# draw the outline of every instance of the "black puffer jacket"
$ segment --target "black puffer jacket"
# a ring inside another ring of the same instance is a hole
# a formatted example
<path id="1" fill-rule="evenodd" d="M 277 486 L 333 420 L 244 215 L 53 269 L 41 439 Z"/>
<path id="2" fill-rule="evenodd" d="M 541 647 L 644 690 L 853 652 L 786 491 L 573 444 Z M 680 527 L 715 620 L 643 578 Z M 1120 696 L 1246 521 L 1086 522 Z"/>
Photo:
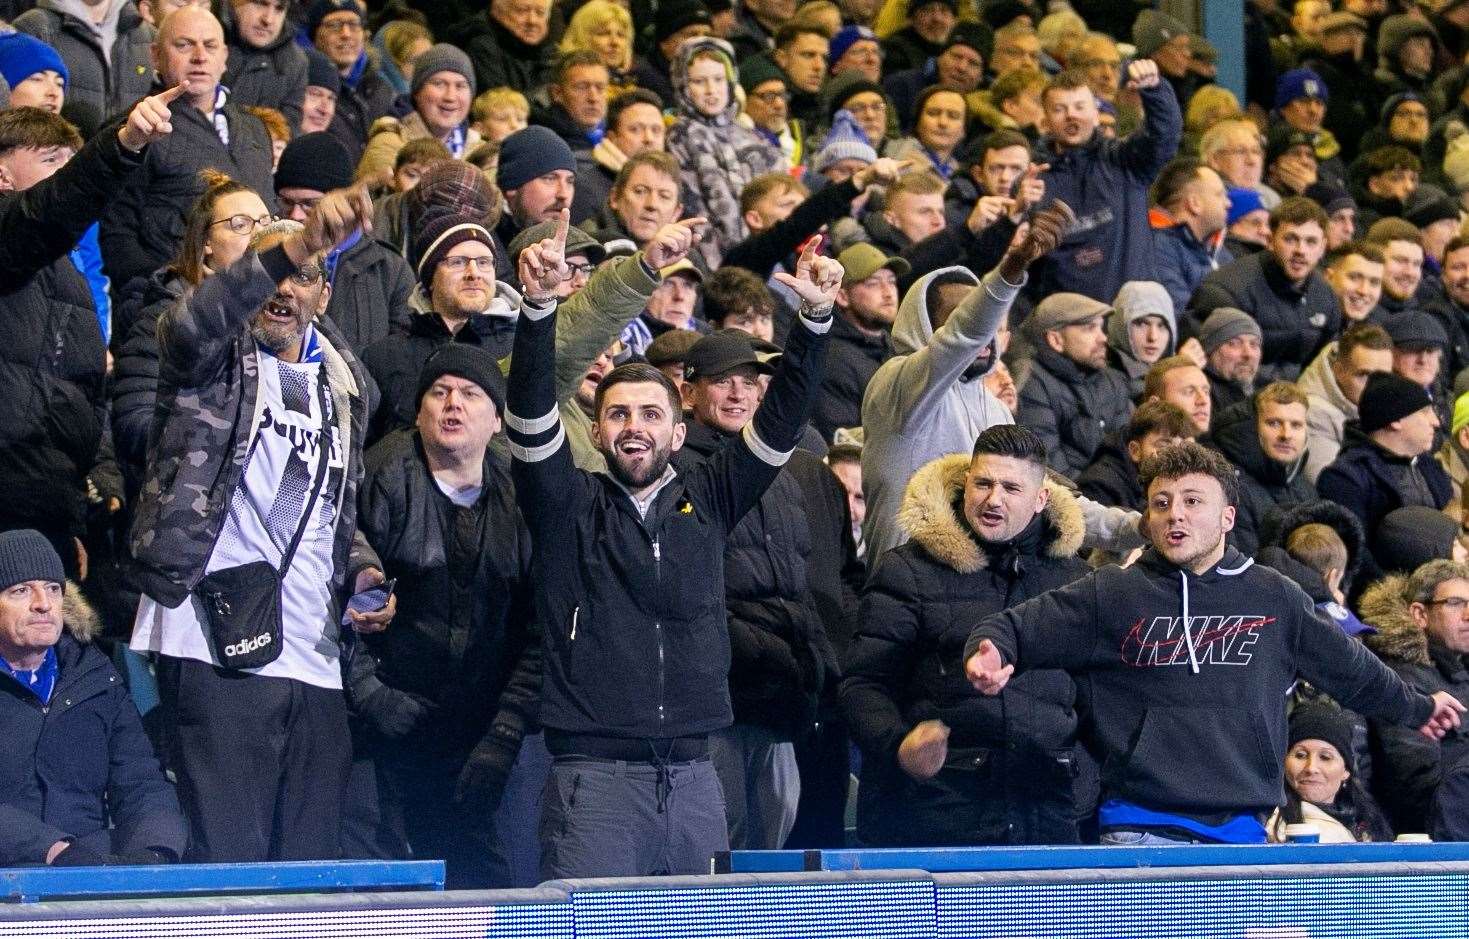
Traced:
<path id="1" fill-rule="evenodd" d="M 1083 495 L 1101 504 L 1141 511 L 1145 495 L 1139 478 L 1137 466 L 1128 454 L 1123 431 L 1110 435 L 1104 440 L 1091 464 L 1077 478 L 1077 485 Z"/>
<path id="2" fill-rule="evenodd" d="M 824 438 L 829 442 L 837 428 L 860 428 L 862 399 L 868 384 L 879 367 L 893 355 L 892 337 L 887 332 L 874 336 L 861 332 L 839 310 L 833 322 L 831 346 L 826 374 L 813 423 Z"/>
<path id="3" fill-rule="evenodd" d="M 1084 369 L 1046 345 L 1037 349 L 1029 375 L 1020 390 L 1016 422 L 1034 431 L 1046 445 L 1052 468 L 1072 478 L 1078 476 L 1091 462 L 1108 434 L 1125 427 L 1133 411 L 1127 378 L 1111 367 Z"/>
<path id="4" fill-rule="evenodd" d="M 26 524 L 51 533 L 81 533 L 84 516 L 85 476 L 92 466 L 100 438 L 105 405 L 104 380 L 105 352 L 89 286 L 67 256 L 86 229 L 100 216 L 107 202 L 150 154 L 139 157 L 123 152 L 114 133 L 99 134 L 53 176 L 20 193 L 0 193 L 0 401 L 0 488 L 7 496 L 3 516 L 9 524 Z"/>
<path id="5" fill-rule="evenodd" d="M 230 90 L 232 98 L 238 106 L 261 106 L 275 109 L 285 117 L 293 133 L 299 132 L 307 80 L 308 61 L 305 52 L 295 41 L 294 34 L 288 23 L 277 39 L 265 48 L 257 49 L 248 46 L 239 36 L 232 16 L 226 16 L 225 30 L 229 48 L 227 68 L 222 81 Z"/>
<path id="6" fill-rule="evenodd" d="M 332 292 L 325 314 L 333 320 L 352 349 L 360 354 L 373 343 L 391 333 L 408 333 L 412 316 L 409 302 L 414 286 L 414 279 L 405 259 L 386 243 L 369 237 L 364 237 L 341 255 L 332 280 Z"/>
<path id="7" fill-rule="evenodd" d="M 1240 490 L 1235 525 L 1230 537 L 1235 547 L 1247 556 L 1254 556 L 1259 545 L 1258 531 L 1269 516 L 1283 507 L 1316 500 L 1316 491 L 1304 473 L 1305 459 L 1304 454 L 1289 466 L 1267 456 L 1260 443 L 1253 401 L 1245 401 L 1229 408 L 1215 418 L 1211 434 L 1215 447 L 1237 467 Z"/>
<path id="8" fill-rule="evenodd" d="M 986 546 L 977 541 L 962 516 L 962 492 L 970 457 L 952 454 L 921 468 L 908 486 L 900 516 L 912 539 L 882 557 L 864 593 L 858 634 L 847 654 L 841 697 L 846 720 L 864 755 L 858 812 L 859 832 L 864 842 L 882 845 L 1039 844 L 1077 841 L 1075 684 L 1063 670 L 1036 670 L 1014 679 L 999 697 L 983 697 L 964 676 L 963 651 L 971 626 L 990 614 L 1082 577 L 1088 568 L 1076 555 L 1085 531 L 1081 509 L 1071 493 L 1050 483 L 1051 505 L 1010 545 Z M 945 766 L 933 779 L 918 783 L 903 772 L 895 759 L 901 741 L 919 722 L 939 718 L 951 729 Z"/>
<path id="9" fill-rule="evenodd" d="M 129 331 L 115 344 L 114 366 L 109 389 L 111 401 L 111 422 L 115 452 L 124 480 L 128 503 L 137 495 L 144 479 L 158 386 L 160 352 L 156 334 L 158 318 L 165 310 L 185 297 L 187 292 L 184 280 L 165 269 L 134 283 L 129 311 L 124 320 Z"/>
<path id="10" fill-rule="evenodd" d="M 838 664 L 822 623 L 808 573 L 812 547 L 812 527 L 807 518 L 802 489 L 792 473 L 783 468 L 758 502 L 729 533 L 724 554 L 725 597 L 731 652 L 729 683 L 736 722 L 763 726 L 793 740 L 811 729 L 822 690 L 837 677 Z M 679 471 L 686 474 L 720 450 L 731 436 L 702 424 L 689 422 L 686 442 L 675 461 Z M 791 460 L 816 460 L 813 456 L 797 451 Z"/>
<path id="11" fill-rule="evenodd" d="M 174 258 L 183 236 L 187 214 L 204 190 L 201 170 L 215 169 L 250 187 L 272 208 L 274 203 L 271 141 L 261 121 L 230 101 L 223 108 L 229 127 L 229 145 L 223 144 L 212 121 L 182 97 L 171 104 L 173 133 L 147 150 L 142 169 L 127 184 L 116 189 L 101 224 L 100 239 L 106 270 L 116 290 L 122 290 L 134 277 L 145 277 Z"/>
<path id="12" fill-rule="evenodd" d="M 397 97 L 396 91 L 380 74 L 376 65 L 376 51 L 370 49 L 366 54 L 368 58 L 365 68 L 355 88 L 342 81 L 332 122 L 328 129 L 348 150 L 354 165 L 360 160 L 368 139 L 371 126 L 377 119 L 390 113 Z"/>
<path id="13" fill-rule="evenodd" d="M 529 95 L 544 84 L 549 76 L 556 46 L 549 38 L 538 45 L 532 46 L 524 43 L 488 15 L 484 32 L 469 41 L 465 49 L 474 66 L 477 87 L 482 90 L 505 86 Z M 673 98 L 664 98 L 666 105 L 673 105 Z"/>
<path id="14" fill-rule="evenodd" d="M 150 50 L 156 36 L 155 28 L 144 20 L 133 2 L 125 2 L 118 14 L 116 37 L 110 50 L 105 55 L 96 33 L 81 17 L 82 4 L 41 0 L 37 5 L 12 21 L 16 30 L 29 34 L 56 49 L 69 71 L 66 96 L 68 105 L 82 105 L 94 111 L 97 120 L 104 122 L 127 111 L 134 102 L 149 93 L 155 74 Z"/>
<path id="15" fill-rule="evenodd" d="M 404 429 L 381 440 L 365 455 L 365 475 L 359 498 L 358 526 L 381 559 L 388 577 L 397 579 L 398 612 L 392 629 L 367 638 L 366 650 L 376 662 L 375 674 L 354 671 L 353 698 L 360 701 L 380 684 L 430 700 L 438 706 L 431 725 L 419 727 L 412 745 L 435 753 L 463 755 L 494 725 L 522 732 L 534 728 L 539 696 L 539 647 L 529 593 L 530 545 L 506 466 L 487 455 L 484 464 L 483 490 L 474 512 L 473 539 L 455 557 L 474 556 L 475 563 L 456 570 L 448 546 L 462 512 L 439 489 L 429 472 L 418 431 Z"/>

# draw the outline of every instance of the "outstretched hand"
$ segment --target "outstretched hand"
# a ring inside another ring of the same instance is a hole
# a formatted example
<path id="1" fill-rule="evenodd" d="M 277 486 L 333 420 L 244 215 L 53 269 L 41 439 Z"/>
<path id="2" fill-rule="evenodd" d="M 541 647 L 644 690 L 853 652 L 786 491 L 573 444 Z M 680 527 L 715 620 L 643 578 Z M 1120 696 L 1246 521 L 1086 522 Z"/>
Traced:
<path id="1" fill-rule="evenodd" d="M 118 132 L 119 141 L 124 148 L 133 152 L 138 152 L 151 143 L 161 140 L 172 132 L 170 103 L 189 90 L 189 83 L 184 81 L 158 94 L 144 98 L 137 102 Z"/>
<path id="2" fill-rule="evenodd" d="M 773 276 L 776 280 L 796 293 L 812 312 L 823 313 L 831 308 L 841 285 L 844 269 L 838 261 L 817 254 L 818 239 L 810 239 L 798 259 L 795 275 L 779 271 Z"/>
<path id="3" fill-rule="evenodd" d="M 1004 665 L 998 649 L 990 640 L 986 639 L 981 641 L 975 653 L 966 662 L 965 667 L 966 675 L 976 689 L 986 696 L 996 696 L 1001 692 L 1014 672 L 1014 665 Z"/>
<path id="4" fill-rule="evenodd" d="M 1466 710 L 1465 705 L 1446 692 L 1439 691 L 1431 695 L 1435 705 L 1434 711 L 1426 723 L 1419 728 L 1419 732 L 1432 741 L 1442 739 L 1450 730 L 1460 727 L 1462 722 L 1461 714 Z"/>
<path id="5" fill-rule="evenodd" d="M 644 259 L 653 270 L 661 270 L 685 259 L 692 250 L 699 242 L 707 221 L 703 216 L 678 221 L 661 227 L 655 234 L 644 249 Z"/>
<path id="6" fill-rule="evenodd" d="M 530 245 L 521 251 L 518 261 L 518 276 L 525 290 L 526 299 L 538 303 L 544 303 L 554 299 L 556 290 L 561 284 L 570 279 L 571 273 L 565 257 L 565 251 L 569 228 L 569 209 L 562 208 L 558 214 L 555 230 L 552 236 Z"/>

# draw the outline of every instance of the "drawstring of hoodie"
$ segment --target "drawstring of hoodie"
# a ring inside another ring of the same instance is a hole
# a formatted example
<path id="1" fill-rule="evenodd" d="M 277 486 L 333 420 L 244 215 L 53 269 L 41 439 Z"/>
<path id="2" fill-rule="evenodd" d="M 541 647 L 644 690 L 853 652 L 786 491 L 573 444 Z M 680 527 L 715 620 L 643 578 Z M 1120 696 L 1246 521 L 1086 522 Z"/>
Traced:
<path id="1" fill-rule="evenodd" d="M 1184 635 L 1188 652 L 1191 673 L 1199 674 L 1200 670 L 1193 636 L 1190 624 L 1189 591 L 1187 572 L 1181 568 L 1179 572 L 1182 586 L 1182 620 Z M 1216 568 L 1217 573 L 1227 576 L 1233 576 L 1241 574 L 1254 564 L 1254 559 L 1246 558 L 1243 564 L 1237 568 L 1227 569 L 1221 566 Z"/>

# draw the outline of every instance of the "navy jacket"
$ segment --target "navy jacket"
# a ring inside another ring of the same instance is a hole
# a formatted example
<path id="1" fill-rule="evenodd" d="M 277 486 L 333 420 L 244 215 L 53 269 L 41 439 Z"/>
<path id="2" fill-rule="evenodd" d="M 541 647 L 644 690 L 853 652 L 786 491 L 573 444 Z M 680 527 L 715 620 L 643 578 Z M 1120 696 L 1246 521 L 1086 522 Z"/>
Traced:
<path id="1" fill-rule="evenodd" d="M 1173 302 L 1175 314 L 1186 309 L 1194 292 L 1208 274 L 1234 260 L 1233 255 L 1223 244 L 1223 229 L 1202 243 L 1185 224 L 1179 223 L 1161 209 L 1155 208 L 1149 213 L 1157 268 L 1156 280 L 1164 286 Z"/>
<path id="2" fill-rule="evenodd" d="M 186 827 L 172 786 L 164 775 L 129 694 L 108 658 L 96 648 L 64 633 L 56 647 L 60 672 L 48 706 L 7 674 L 0 675 L 0 769 L 0 866 L 43 865 L 48 848 L 60 839 L 73 838 L 78 845 L 105 854 L 161 849 L 181 858 L 187 842 Z"/>
<path id="3" fill-rule="evenodd" d="M 1123 140 L 1107 140 L 1098 131 L 1087 144 L 1058 153 L 1051 144 L 1050 170 L 1042 175 L 1048 200 L 1060 199 L 1073 209 L 1078 219 L 1046 261 L 1032 269 L 1031 296 L 1040 297 L 1071 290 L 1110 304 L 1123 283 L 1134 280 L 1154 280 L 1156 268 L 1148 216 L 1149 188 L 1161 168 L 1176 154 L 1182 134 L 1182 120 L 1176 97 L 1165 81 L 1142 91 L 1144 126 Z"/>

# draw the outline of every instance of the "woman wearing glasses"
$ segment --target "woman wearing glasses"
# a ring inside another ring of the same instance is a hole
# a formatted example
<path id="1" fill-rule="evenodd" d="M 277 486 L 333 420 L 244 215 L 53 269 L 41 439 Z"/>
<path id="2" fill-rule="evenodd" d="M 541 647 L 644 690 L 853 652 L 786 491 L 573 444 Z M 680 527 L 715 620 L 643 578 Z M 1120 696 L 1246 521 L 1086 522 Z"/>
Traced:
<path id="1" fill-rule="evenodd" d="M 147 278 L 137 279 L 119 302 L 114 319 L 114 365 L 111 389 L 113 442 L 123 472 L 129 504 L 137 492 L 145 466 L 158 377 L 158 346 L 155 333 L 158 316 L 168 307 L 184 299 L 212 273 L 225 268 L 244 255 L 254 231 L 273 219 L 261 196 L 247 186 L 215 171 L 204 171 L 205 190 L 189 214 L 178 254 L 170 263 Z"/>

